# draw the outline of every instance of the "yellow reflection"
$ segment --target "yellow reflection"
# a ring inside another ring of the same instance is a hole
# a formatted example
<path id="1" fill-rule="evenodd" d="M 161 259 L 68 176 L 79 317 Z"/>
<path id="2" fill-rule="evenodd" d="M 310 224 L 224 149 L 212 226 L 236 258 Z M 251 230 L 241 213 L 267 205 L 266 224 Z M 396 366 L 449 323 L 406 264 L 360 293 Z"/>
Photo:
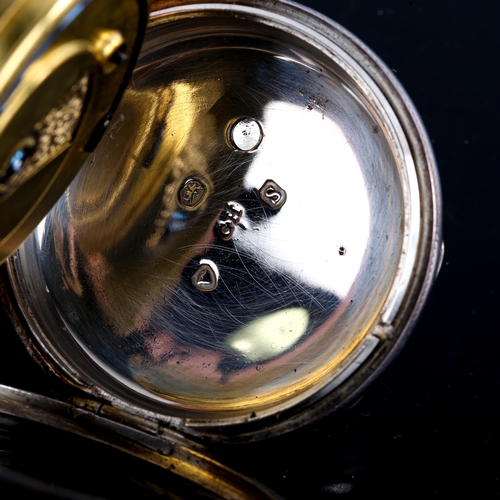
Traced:
<path id="1" fill-rule="evenodd" d="M 228 345 L 251 361 L 264 361 L 275 357 L 290 349 L 306 332 L 309 321 L 309 315 L 308 311 L 302 308 L 289 308 L 276 312 L 272 313 L 257 319 L 239 329 L 227 339 Z"/>
<path id="2" fill-rule="evenodd" d="M 195 173 L 206 174 L 207 163 L 201 142 L 213 131 L 213 126 L 200 113 L 193 98 L 200 90 L 186 83 L 175 83 L 159 92 L 155 89 L 128 90 L 99 152 L 99 166 L 88 171 L 90 175 L 82 175 L 79 182 L 73 184 L 67 196 L 71 198 L 71 221 L 82 231 L 89 229 L 81 243 L 87 248 L 93 241 L 99 249 L 103 249 L 102 233 L 96 232 L 96 224 L 106 224 L 106 246 L 110 247 L 126 236 L 141 216 L 148 212 L 152 199 L 164 191 L 163 201 L 170 205 L 164 208 L 171 214 L 176 208 L 176 192 L 185 176 Z M 137 124 L 141 124 L 142 130 L 137 130 Z"/>
<path id="3" fill-rule="evenodd" d="M 85 269 L 87 283 L 91 288 L 101 313 L 114 332 L 126 335 L 135 328 L 143 326 L 157 303 L 165 301 L 174 288 L 185 264 L 198 252 L 199 244 L 205 237 L 213 217 L 207 210 L 207 202 L 202 203 L 195 212 L 184 212 L 178 203 L 178 193 L 188 177 L 202 178 L 208 190 L 212 190 L 211 160 L 214 155 L 217 131 L 214 118 L 208 111 L 221 94 L 218 82 L 207 81 L 197 86 L 183 82 L 174 82 L 165 88 L 128 89 L 103 142 L 66 193 L 66 203 L 69 216 L 68 247 L 77 249 L 82 257 L 79 265 Z M 74 282 L 72 289 L 76 291 L 80 285 Z"/>

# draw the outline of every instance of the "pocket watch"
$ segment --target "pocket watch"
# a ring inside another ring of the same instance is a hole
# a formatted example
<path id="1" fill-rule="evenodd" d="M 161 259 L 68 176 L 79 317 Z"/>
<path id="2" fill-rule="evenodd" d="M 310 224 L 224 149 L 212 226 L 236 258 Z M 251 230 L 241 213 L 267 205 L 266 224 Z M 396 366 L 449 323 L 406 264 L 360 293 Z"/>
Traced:
<path id="1" fill-rule="evenodd" d="M 4 306 L 16 331 L 35 360 L 65 383 L 65 389 L 51 395 L 0 387 L 0 411 L 11 416 L 36 421 L 99 440 L 197 484 L 222 498 L 272 497 L 273 493 L 213 461 L 208 450 L 214 443 L 253 441 L 290 431 L 344 405 L 363 389 L 403 345 L 436 275 L 442 254 L 439 183 L 431 146 L 414 107 L 390 70 L 363 44 L 338 24 L 294 2 L 258 0 L 200 2 L 173 0 L 124 2 L 51 0 L 32 2 L 17 1 L 1 7 L 0 140 L 0 257 L 6 259 L 1 287 Z"/>

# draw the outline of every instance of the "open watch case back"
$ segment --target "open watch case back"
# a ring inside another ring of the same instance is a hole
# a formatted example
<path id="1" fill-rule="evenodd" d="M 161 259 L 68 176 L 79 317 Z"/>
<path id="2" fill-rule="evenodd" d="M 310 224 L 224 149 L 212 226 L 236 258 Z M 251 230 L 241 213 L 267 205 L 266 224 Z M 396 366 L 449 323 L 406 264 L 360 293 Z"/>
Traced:
<path id="1" fill-rule="evenodd" d="M 216 463 L 199 443 L 254 441 L 292 430 L 341 406 L 361 390 L 401 346 L 421 308 L 438 269 L 441 253 L 439 182 L 430 145 L 416 112 L 392 73 L 364 45 L 339 25 L 295 3 L 260 0 L 202 2 L 154 1 L 142 47 L 129 78 L 138 43 L 134 37 L 149 6 L 138 1 L 110 13 L 110 27 L 103 20 L 107 2 L 83 2 L 41 2 L 48 11 L 34 13 L 22 2 L 25 11 L 2 7 L 0 21 L 30 18 L 2 48 L 12 75 L 2 88 L 0 80 L 2 153 L 1 187 L 3 258 L 12 253 L 3 271 L 2 298 L 12 323 L 35 359 L 69 385 L 57 397 L 1 386 L 0 411 L 18 418 L 33 420 L 96 439 L 191 481 L 224 498 L 272 495 L 268 490 Z M 18 55 L 27 40 L 36 40 L 20 61 Z M 63 195 L 64 185 L 76 176 Z"/>

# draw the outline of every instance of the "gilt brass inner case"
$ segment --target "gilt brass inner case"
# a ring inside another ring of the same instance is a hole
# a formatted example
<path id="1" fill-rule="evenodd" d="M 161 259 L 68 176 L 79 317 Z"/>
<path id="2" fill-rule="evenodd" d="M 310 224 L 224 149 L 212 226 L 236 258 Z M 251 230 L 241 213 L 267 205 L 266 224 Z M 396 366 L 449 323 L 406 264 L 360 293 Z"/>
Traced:
<path id="1" fill-rule="evenodd" d="M 208 4 L 164 2 L 166 8 L 153 14 L 133 77 L 104 139 L 59 202 L 8 265 L 18 298 L 42 350 L 68 379 L 125 403 L 207 425 L 241 422 L 312 403 L 338 388 L 368 360 L 379 359 L 401 336 L 426 291 L 436 266 L 437 212 L 422 205 L 436 203 L 433 157 L 416 156 L 426 137 L 408 117 L 415 117 L 411 105 L 383 66 L 343 29 L 294 4 L 251 1 L 252 7 L 220 1 Z M 396 107 L 384 97 L 392 93 L 401 97 Z M 369 72 L 360 65 L 364 56 Z"/>
<path id="2" fill-rule="evenodd" d="M 0 263 L 22 243 L 61 195 L 104 130 L 109 113 L 121 92 L 128 69 L 136 54 L 147 17 L 147 0 L 127 0 L 120 3 L 120 9 L 106 0 L 13 0 L 0 9 L 0 210 Z"/>

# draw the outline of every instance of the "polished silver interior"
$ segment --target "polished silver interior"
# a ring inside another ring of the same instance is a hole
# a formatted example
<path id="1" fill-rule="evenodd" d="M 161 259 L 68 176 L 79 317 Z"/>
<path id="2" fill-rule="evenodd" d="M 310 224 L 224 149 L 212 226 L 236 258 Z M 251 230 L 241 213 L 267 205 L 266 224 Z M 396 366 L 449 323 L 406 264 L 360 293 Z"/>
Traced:
<path id="1" fill-rule="evenodd" d="M 167 413 L 187 415 L 211 414 L 220 418 L 257 412 L 268 413 L 306 399 L 338 378 L 373 342 L 372 331 L 388 308 L 387 299 L 401 301 L 401 282 L 412 270 L 412 235 L 418 234 L 418 191 L 412 183 L 414 168 L 405 138 L 392 110 L 371 79 L 339 46 L 298 22 L 258 9 L 220 5 L 201 12 L 192 7 L 169 9 L 153 16 L 142 53 L 125 96 L 103 140 L 69 189 L 9 264 L 19 296 L 34 331 L 63 368 L 80 379 L 131 400 L 139 398 Z"/>

